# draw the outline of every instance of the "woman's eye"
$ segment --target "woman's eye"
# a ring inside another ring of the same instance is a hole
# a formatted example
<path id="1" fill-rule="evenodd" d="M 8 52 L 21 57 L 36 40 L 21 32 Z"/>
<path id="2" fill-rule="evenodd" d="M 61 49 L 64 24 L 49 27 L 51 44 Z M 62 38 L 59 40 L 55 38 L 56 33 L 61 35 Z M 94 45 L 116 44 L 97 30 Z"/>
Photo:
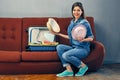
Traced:
<path id="1" fill-rule="evenodd" d="M 72 10 L 74 11 L 78 11 L 79 12 L 81 10 Z"/>

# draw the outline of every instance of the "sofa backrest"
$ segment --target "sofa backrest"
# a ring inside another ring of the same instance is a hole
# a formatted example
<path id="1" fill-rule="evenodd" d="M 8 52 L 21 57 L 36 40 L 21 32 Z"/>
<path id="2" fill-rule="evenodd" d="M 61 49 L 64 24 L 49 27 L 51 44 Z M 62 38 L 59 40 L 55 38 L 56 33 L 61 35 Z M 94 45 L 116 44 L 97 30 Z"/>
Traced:
<path id="1" fill-rule="evenodd" d="M 22 24 L 22 19 L 20 18 L 0 18 L 0 50 L 9 51 L 21 51 L 21 30 L 22 26 L 21 28 Z"/>
<path id="2" fill-rule="evenodd" d="M 46 28 L 46 22 L 48 21 L 48 17 L 33 18 L 29 17 L 31 18 L 0 18 L 0 50 L 9 51 L 22 51 L 26 50 L 25 47 L 26 47 L 28 43 L 27 44 L 28 40 L 28 33 L 25 31 L 29 28 L 27 27 L 33 26 L 31 27 L 36 26 L 34 27 L 39 26 L 43 26 L 41 27 L 45 26 Z M 61 33 L 67 34 L 67 28 L 69 24 L 71 19 L 72 19 L 71 17 L 65 18 L 58 18 L 54 17 L 54 18 L 58 23 L 60 25 Z M 92 17 L 87 17 L 87 19 L 90 23 L 94 36 L 97 36 L 95 35 L 94 22 L 94 18 Z M 58 36 L 57 39 L 58 41 L 59 39 L 59 43 L 69 44 L 69 40 L 63 38 Z M 96 40 L 96 37 L 93 39 Z"/>

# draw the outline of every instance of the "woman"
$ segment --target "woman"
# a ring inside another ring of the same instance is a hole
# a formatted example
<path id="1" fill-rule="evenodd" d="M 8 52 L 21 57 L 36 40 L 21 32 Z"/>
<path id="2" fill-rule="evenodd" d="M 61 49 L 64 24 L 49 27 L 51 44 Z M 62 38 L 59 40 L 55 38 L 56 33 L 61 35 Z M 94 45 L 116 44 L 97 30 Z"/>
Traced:
<path id="1" fill-rule="evenodd" d="M 74 74 L 73 69 L 72 71 L 71 65 L 72 63 L 75 67 L 79 68 L 79 71 L 74 75 L 77 76 L 83 76 L 88 69 L 88 66 L 80 60 L 86 57 L 86 55 L 87 57 L 90 51 L 90 41 L 94 40 L 93 39 L 93 34 L 91 30 L 91 27 L 89 23 L 85 18 L 84 11 L 82 4 L 83 3 L 77 2 L 73 4 L 72 7 L 72 13 L 73 19 L 71 21 L 70 25 L 68 27 L 68 31 L 67 29 L 68 34 L 69 35 L 67 35 L 60 33 L 53 33 L 55 34 L 65 38 L 68 38 L 70 41 L 71 46 L 70 44 L 70 46 L 62 44 L 59 44 L 57 47 L 57 49 L 58 55 L 63 65 L 63 67 L 66 67 L 66 70 L 61 73 L 57 74 L 56 76 L 60 77 L 69 76 L 73 76 Z M 71 33 L 72 29 L 77 25 L 80 24 L 81 24 L 85 26 L 87 30 L 86 37 L 84 38 L 77 38 L 77 40 L 73 39 Z"/>

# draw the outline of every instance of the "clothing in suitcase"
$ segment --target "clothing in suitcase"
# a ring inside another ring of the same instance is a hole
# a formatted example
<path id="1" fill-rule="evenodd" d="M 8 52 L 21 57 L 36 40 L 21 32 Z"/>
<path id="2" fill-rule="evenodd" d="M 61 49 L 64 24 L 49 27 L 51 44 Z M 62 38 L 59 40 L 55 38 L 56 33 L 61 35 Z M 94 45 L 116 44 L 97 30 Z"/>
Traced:
<path id="1" fill-rule="evenodd" d="M 56 45 L 57 47 L 58 42 L 55 42 L 55 35 L 49 32 L 50 31 L 46 28 L 48 27 L 29 27 L 28 30 L 28 47 L 27 45 L 26 50 L 31 51 L 55 51 L 56 49 Z"/>

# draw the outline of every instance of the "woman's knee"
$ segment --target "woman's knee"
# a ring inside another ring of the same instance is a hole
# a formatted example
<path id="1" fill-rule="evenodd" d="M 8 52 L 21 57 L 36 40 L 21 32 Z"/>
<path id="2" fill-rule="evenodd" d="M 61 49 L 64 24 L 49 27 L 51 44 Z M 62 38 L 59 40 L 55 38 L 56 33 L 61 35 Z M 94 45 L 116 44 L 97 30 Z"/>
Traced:
<path id="1" fill-rule="evenodd" d="M 70 55 L 64 53 L 62 56 L 63 59 L 67 61 L 69 61 L 70 57 Z"/>
<path id="2" fill-rule="evenodd" d="M 65 46 L 63 44 L 60 44 L 55 47 L 57 48 L 55 49 L 60 50 Z"/>

